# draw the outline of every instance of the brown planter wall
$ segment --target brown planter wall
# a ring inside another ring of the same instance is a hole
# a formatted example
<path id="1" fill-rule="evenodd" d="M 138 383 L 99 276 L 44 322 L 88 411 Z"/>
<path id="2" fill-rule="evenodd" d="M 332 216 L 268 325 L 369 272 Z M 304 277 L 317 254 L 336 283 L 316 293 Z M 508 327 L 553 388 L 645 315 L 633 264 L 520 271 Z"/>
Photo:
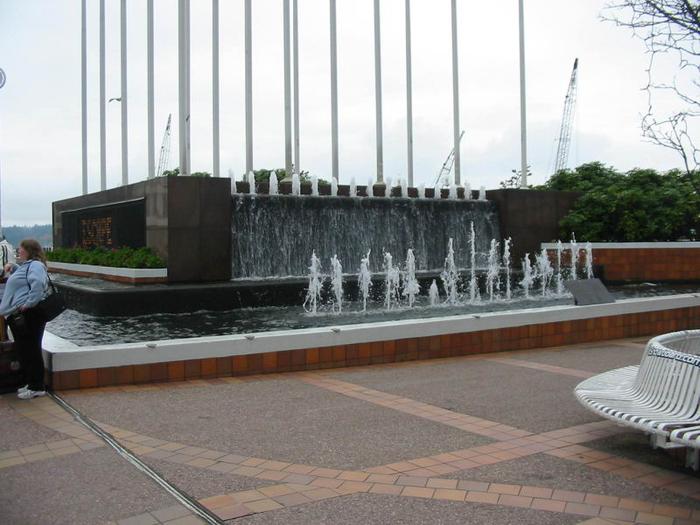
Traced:
<path id="1" fill-rule="evenodd" d="M 688 307 L 655 312 L 614 315 L 589 319 L 544 323 L 533 325 L 427 337 L 372 342 L 368 343 L 264 353 L 218 358 L 209 358 L 149 364 L 53 372 L 51 377 L 53 389 L 62 390 L 135 384 L 181 381 L 185 380 L 331 368 L 459 356 L 481 353 L 549 347 L 627 337 L 643 336 L 686 329 L 697 328 L 700 322 L 700 307 Z"/>
<path id="2" fill-rule="evenodd" d="M 112 204 L 143 198 L 145 202 L 146 245 L 167 261 L 168 282 L 196 282 L 229 280 L 231 276 L 230 257 L 230 235 L 231 213 L 230 182 L 227 178 L 175 177 L 161 177 L 78 197 L 53 202 L 53 234 L 54 246 L 61 247 L 64 238 L 62 213 L 92 207 L 108 206 Z"/>

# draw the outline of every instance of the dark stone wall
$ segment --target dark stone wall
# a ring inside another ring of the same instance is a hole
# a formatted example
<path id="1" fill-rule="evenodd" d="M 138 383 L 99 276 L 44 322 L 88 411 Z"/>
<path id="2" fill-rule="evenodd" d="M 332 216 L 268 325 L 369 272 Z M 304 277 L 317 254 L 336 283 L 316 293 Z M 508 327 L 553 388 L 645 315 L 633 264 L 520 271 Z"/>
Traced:
<path id="1" fill-rule="evenodd" d="M 230 224 L 231 218 L 230 180 L 226 178 L 176 177 L 160 177 L 154 179 L 77 197 L 54 202 L 52 206 L 54 247 L 62 247 L 65 234 L 64 213 L 91 207 L 107 206 L 135 199 L 145 199 L 145 245 L 167 261 L 169 282 L 196 282 L 230 280 L 231 274 Z"/>
<path id="2" fill-rule="evenodd" d="M 555 191 L 541 191 L 529 189 L 500 189 L 487 191 L 487 199 L 497 203 L 501 237 L 505 239 L 511 237 L 513 242 L 511 251 L 515 268 L 519 266 L 522 259 L 526 253 L 534 254 L 540 251 L 540 243 L 545 242 L 556 241 L 559 237 L 559 223 L 568 213 L 582 193 L 577 192 Z"/>

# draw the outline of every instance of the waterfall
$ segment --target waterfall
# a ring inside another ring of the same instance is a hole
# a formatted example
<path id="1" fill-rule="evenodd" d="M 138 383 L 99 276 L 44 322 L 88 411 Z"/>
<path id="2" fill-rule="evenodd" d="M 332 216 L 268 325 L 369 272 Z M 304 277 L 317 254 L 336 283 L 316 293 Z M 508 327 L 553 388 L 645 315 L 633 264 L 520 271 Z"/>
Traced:
<path id="1" fill-rule="evenodd" d="M 405 254 L 409 248 L 413 250 L 417 271 L 434 271 L 437 275 L 443 267 L 445 248 L 449 238 L 453 238 L 454 259 L 465 266 L 469 259 L 470 222 L 473 222 L 476 236 L 476 250 L 480 253 L 488 252 L 490 239 L 500 237 L 499 232 L 496 205 L 491 202 L 439 199 L 316 198 L 307 195 L 296 197 L 288 195 L 267 196 L 262 194 L 254 198 L 246 194 L 232 195 L 232 225 L 231 244 L 232 274 L 234 278 L 258 278 L 290 276 L 302 277 L 308 274 L 308 254 L 313 252 L 324 258 L 336 255 L 345 268 L 359 268 L 362 256 L 370 250 L 370 268 L 382 268 L 382 253 Z"/>

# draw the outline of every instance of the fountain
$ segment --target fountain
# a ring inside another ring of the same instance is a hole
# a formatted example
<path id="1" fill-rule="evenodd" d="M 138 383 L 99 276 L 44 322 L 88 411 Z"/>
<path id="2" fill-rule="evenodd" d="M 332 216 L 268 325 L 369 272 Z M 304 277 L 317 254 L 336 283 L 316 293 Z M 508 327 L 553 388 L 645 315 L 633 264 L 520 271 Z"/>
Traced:
<path id="1" fill-rule="evenodd" d="M 557 250 L 557 259 L 556 272 L 557 270 L 556 279 L 556 291 L 557 295 L 562 295 L 564 291 L 563 285 L 562 262 L 562 252 L 563 248 L 560 240 L 558 240 L 556 244 Z"/>
<path id="2" fill-rule="evenodd" d="M 419 200 L 420 199 L 424 199 L 426 198 L 425 193 L 425 184 L 423 183 L 421 183 L 418 187 L 417 191 Z"/>
<path id="3" fill-rule="evenodd" d="M 323 277 L 321 271 L 321 261 L 313 251 L 312 254 L 309 268 L 309 278 L 307 292 L 303 306 L 305 311 L 313 314 L 317 313 L 318 304 L 321 302 L 321 294 Z"/>
<path id="4" fill-rule="evenodd" d="M 237 193 L 236 182 L 235 173 L 230 167 L 228 170 L 228 175 L 230 179 L 231 193 L 232 195 Z"/>
<path id="5" fill-rule="evenodd" d="M 251 195 L 255 195 L 256 193 L 256 189 L 255 176 L 253 171 L 249 171 L 247 174 L 247 181 L 249 185 L 249 194 Z"/>
<path id="6" fill-rule="evenodd" d="M 499 275 L 500 269 L 498 247 L 499 249 L 499 243 L 494 239 L 492 239 L 488 257 L 488 267 L 486 277 L 486 292 L 489 297 L 489 301 L 493 301 L 498 293 Z"/>
<path id="7" fill-rule="evenodd" d="M 530 289 L 533 284 L 536 277 L 536 273 L 532 267 L 530 260 L 529 253 L 526 253 L 522 265 L 522 269 L 523 275 L 521 280 L 519 283 L 523 290 L 524 296 L 527 300 L 530 297 L 529 292 Z"/>
<path id="8" fill-rule="evenodd" d="M 453 240 L 451 237 L 448 242 L 447 255 L 444 262 L 444 268 L 440 276 L 447 299 L 447 303 L 453 305 L 457 304 L 458 296 L 458 292 L 457 287 L 459 278 L 454 257 Z"/>
<path id="9" fill-rule="evenodd" d="M 473 221 L 470 224 L 470 236 L 469 240 L 470 252 L 470 280 L 469 285 L 470 303 L 474 304 L 480 300 L 476 274 L 476 240 Z"/>
<path id="10" fill-rule="evenodd" d="M 292 195 L 299 196 L 300 194 L 300 177 L 298 173 L 293 173 L 292 176 Z"/>
<path id="11" fill-rule="evenodd" d="M 586 267 L 585 265 L 586 273 L 586 278 L 591 279 L 594 277 L 593 272 L 593 259 L 592 246 L 590 242 L 586 242 L 585 248 L 586 256 Z"/>
<path id="12" fill-rule="evenodd" d="M 374 197 L 374 186 L 373 188 L 374 182 L 374 180 L 371 176 L 368 180 L 366 192 L 367 197 Z"/>
<path id="13" fill-rule="evenodd" d="M 270 174 L 269 181 L 269 187 L 268 191 L 269 195 L 277 195 L 278 193 L 278 180 L 276 174 L 274 170 L 272 170 Z"/>
<path id="14" fill-rule="evenodd" d="M 554 269 L 552 266 L 546 249 L 543 248 L 540 254 L 536 258 L 537 275 L 539 275 L 541 282 L 541 292 L 543 297 L 546 295 L 552 278 L 554 274 Z"/>
<path id="15" fill-rule="evenodd" d="M 572 281 L 577 279 L 577 270 L 579 255 L 579 251 L 575 236 L 572 232 L 572 237 L 570 243 L 570 273 L 569 277 Z"/>
<path id="16" fill-rule="evenodd" d="M 404 198 L 408 198 L 408 187 L 406 179 L 400 179 L 399 181 L 401 192 L 401 197 Z"/>
<path id="17" fill-rule="evenodd" d="M 411 307 L 415 304 L 416 297 L 420 292 L 420 286 L 416 278 L 416 272 L 415 257 L 412 249 L 408 249 L 407 252 L 406 267 L 404 281 L 404 286 L 402 294 L 403 296 L 408 298 L 408 306 Z"/>
<path id="18" fill-rule="evenodd" d="M 479 193 L 478 200 L 482 201 L 486 201 L 486 188 L 483 186 L 481 186 L 479 190 Z"/>
<path id="19" fill-rule="evenodd" d="M 452 183 L 449 188 L 449 191 L 448 198 L 452 200 L 456 200 L 458 198 L 458 194 L 457 190 L 458 186 L 454 183 Z"/>
<path id="20" fill-rule="evenodd" d="M 436 307 L 439 303 L 439 292 L 438 287 L 435 280 L 433 279 L 429 288 L 429 303 L 431 307 Z"/>
<path id="21" fill-rule="evenodd" d="M 338 193 L 338 182 L 336 178 L 332 178 L 331 183 L 331 196 L 336 197 L 337 197 Z"/>
<path id="22" fill-rule="evenodd" d="M 433 197 L 436 199 L 440 199 L 441 197 L 441 189 L 438 183 L 434 187 L 434 193 Z"/>
<path id="23" fill-rule="evenodd" d="M 362 311 L 367 312 L 367 302 L 372 284 L 371 278 L 372 276 L 369 267 L 370 262 L 369 261 L 370 252 L 367 252 L 366 256 L 361 259 L 360 270 L 358 278 L 358 287 L 362 296 L 363 306 Z"/>
<path id="24" fill-rule="evenodd" d="M 503 259 L 503 266 L 505 270 L 506 297 L 506 300 L 511 300 L 511 254 L 510 249 L 512 242 L 510 237 L 504 241 Z"/>
<path id="25" fill-rule="evenodd" d="M 392 255 L 388 252 L 384 252 L 384 258 L 385 280 L 385 307 L 387 311 L 391 310 L 395 305 L 398 306 L 399 300 L 400 272 L 398 268 L 393 266 Z"/>
<path id="26" fill-rule="evenodd" d="M 317 176 L 313 175 L 311 178 L 311 195 L 313 196 L 317 196 L 319 195 L 318 184 L 318 180 Z"/>
<path id="27" fill-rule="evenodd" d="M 342 313 L 343 289 L 342 265 L 335 254 L 331 259 L 331 287 L 334 299 L 332 306 L 333 312 Z"/>
<path id="28" fill-rule="evenodd" d="M 472 200 L 472 192 L 471 187 L 469 183 L 465 182 L 464 185 L 464 190 L 465 200 Z"/>
<path id="29" fill-rule="evenodd" d="M 349 196 L 352 197 L 356 197 L 357 195 L 357 188 L 356 184 L 355 177 L 352 177 L 350 182 L 349 189 Z"/>

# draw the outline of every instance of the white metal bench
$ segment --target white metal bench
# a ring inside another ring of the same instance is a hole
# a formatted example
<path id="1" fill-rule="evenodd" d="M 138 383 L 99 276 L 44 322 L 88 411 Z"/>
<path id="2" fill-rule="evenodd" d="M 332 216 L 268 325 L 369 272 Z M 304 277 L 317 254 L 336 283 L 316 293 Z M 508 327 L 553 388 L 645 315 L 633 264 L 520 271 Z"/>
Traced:
<path id="1" fill-rule="evenodd" d="M 626 367 L 599 374 L 580 383 L 575 389 L 576 398 L 586 407 L 600 415 L 623 425 L 638 429 L 650 434 L 652 446 L 665 448 L 688 447 L 686 464 L 696 470 L 700 467 L 699 455 L 700 443 L 700 330 L 668 333 L 651 339 L 646 346 L 640 365 Z"/>

